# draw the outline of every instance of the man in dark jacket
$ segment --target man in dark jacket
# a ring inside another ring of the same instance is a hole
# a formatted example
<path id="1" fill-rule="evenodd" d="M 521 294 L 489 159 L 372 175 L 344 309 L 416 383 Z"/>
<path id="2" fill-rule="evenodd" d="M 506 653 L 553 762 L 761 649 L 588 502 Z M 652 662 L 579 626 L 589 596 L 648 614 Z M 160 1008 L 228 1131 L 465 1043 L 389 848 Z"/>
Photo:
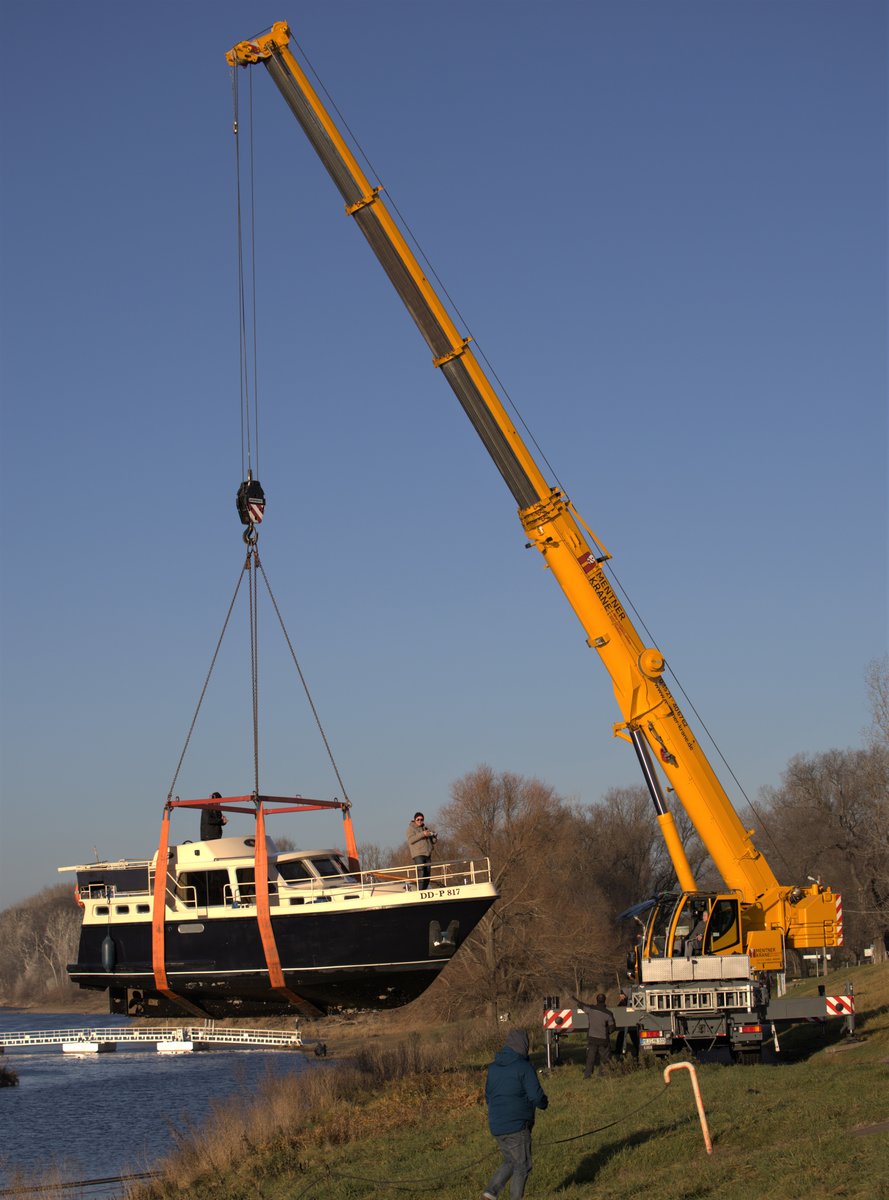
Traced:
<path id="1" fill-rule="evenodd" d="M 577 997 L 572 997 L 578 1005 L 585 1010 L 588 1020 L 588 1035 L 586 1063 L 584 1076 L 585 1080 L 591 1077 L 594 1067 L 599 1066 L 599 1072 L 603 1074 L 611 1059 L 610 1036 L 616 1025 L 613 1015 L 605 1004 L 606 996 L 600 992 L 596 997 L 596 1004 L 591 1006 Z"/>
<path id="2" fill-rule="evenodd" d="M 200 824 L 200 836 L 202 841 L 214 840 L 222 837 L 223 826 L 227 823 L 227 819 L 221 809 L 216 805 L 201 809 Z M 222 799 L 220 792 L 212 792 L 211 799 Z"/>
<path id="3" fill-rule="evenodd" d="M 534 1122 L 536 1108 L 545 1109 L 549 1104 L 528 1056 L 529 1042 L 527 1033 L 520 1028 L 509 1031 L 503 1050 L 498 1052 L 488 1070 L 485 1091 L 490 1131 L 496 1140 L 504 1159 L 483 1193 L 483 1200 L 495 1200 L 511 1178 L 510 1200 L 519 1200 L 524 1194 L 526 1180 L 532 1168 L 531 1149 L 531 1132 Z"/>

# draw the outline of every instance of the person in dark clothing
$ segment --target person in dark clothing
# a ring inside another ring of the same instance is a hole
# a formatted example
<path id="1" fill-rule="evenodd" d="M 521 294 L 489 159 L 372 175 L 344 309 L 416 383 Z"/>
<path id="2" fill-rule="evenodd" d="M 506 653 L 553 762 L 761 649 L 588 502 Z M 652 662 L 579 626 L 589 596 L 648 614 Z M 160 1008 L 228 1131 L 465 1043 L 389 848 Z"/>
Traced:
<path id="1" fill-rule="evenodd" d="M 206 841 L 221 838 L 223 826 L 227 824 L 227 818 L 218 806 L 201 809 L 200 828 L 200 839 Z M 211 799 L 222 799 L 220 792 L 212 792 Z"/>
<path id="2" fill-rule="evenodd" d="M 437 835 L 425 826 L 425 818 L 421 812 L 417 812 L 407 828 L 406 837 L 412 860 L 417 867 L 418 890 L 426 890 L 429 886 L 431 874 L 430 862 L 433 847 L 437 839 Z"/>
<path id="3" fill-rule="evenodd" d="M 536 1109 L 546 1109 L 549 1101 L 528 1058 L 529 1044 L 527 1032 L 521 1029 L 511 1029 L 502 1048 L 488 1068 L 485 1090 L 489 1128 L 502 1154 L 502 1162 L 484 1191 L 482 1200 L 495 1200 L 509 1181 L 511 1200 L 520 1200 L 524 1195 L 526 1180 L 532 1168 L 531 1135 Z"/>
<path id="4" fill-rule="evenodd" d="M 629 1038 L 630 1051 L 636 1060 L 639 1055 L 639 1030 L 634 1026 L 622 1027 L 618 1028 L 614 1054 L 619 1058 L 626 1052 L 626 1043 Z M 617 1007 L 628 1007 L 628 997 L 626 992 L 621 991 L 618 998 Z"/>
<path id="5" fill-rule="evenodd" d="M 619 1058 L 623 1056 L 626 1037 L 626 1029 L 622 1026 L 618 1029 L 615 1047 L 615 1055 Z M 627 1007 L 628 1003 L 628 998 L 626 993 L 621 991 L 618 998 L 617 1007 Z"/>
<path id="6" fill-rule="evenodd" d="M 596 1004 L 591 1006 L 577 997 L 572 997 L 578 1005 L 585 1010 L 588 1020 L 588 1033 L 587 1052 L 584 1079 L 590 1078 L 595 1067 L 599 1067 L 599 1073 L 603 1074 L 611 1059 L 610 1034 L 615 1028 L 614 1017 L 605 1004 L 606 996 L 600 992 L 596 997 Z"/>

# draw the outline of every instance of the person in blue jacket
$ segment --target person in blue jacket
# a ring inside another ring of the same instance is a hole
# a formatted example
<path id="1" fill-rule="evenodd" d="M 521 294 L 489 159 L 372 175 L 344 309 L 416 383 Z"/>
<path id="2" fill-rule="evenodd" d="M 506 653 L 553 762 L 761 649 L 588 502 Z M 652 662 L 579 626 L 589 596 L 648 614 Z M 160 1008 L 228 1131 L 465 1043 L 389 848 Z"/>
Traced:
<path id="1" fill-rule="evenodd" d="M 531 1148 L 531 1132 L 535 1117 L 535 1109 L 547 1109 L 548 1099 L 529 1060 L 529 1040 L 526 1030 L 512 1029 L 508 1035 L 503 1049 L 498 1052 L 488 1069 L 485 1091 L 490 1131 L 497 1141 L 503 1160 L 484 1191 L 482 1200 L 495 1200 L 511 1178 L 510 1200 L 520 1200 L 524 1195 L 526 1181 L 532 1167 Z"/>

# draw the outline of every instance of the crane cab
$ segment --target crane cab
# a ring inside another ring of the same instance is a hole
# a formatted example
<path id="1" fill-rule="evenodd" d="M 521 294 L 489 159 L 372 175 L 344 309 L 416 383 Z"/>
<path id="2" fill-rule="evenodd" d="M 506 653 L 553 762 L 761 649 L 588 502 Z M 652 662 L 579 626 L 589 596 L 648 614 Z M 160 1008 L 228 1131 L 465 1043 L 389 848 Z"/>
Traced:
<path id="1" fill-rule="evenodd" d="M 649 911 L 640 948 L 644 959 L 692 957 L 743 953 L 741 902 L 736 894 L 692 892 L 668 893 L 658 897 Z"/>

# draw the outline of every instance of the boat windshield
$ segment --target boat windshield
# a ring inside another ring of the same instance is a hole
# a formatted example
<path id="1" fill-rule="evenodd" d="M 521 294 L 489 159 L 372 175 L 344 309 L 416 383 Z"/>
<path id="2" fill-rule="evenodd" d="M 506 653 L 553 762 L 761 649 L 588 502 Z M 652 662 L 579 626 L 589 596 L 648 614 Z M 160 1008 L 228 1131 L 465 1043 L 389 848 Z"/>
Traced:
<path id="1" fill-rule="evenodd" d="M 327 885 L 357 885 L 358 881 L 354 875 L 350 874 L 339 855 L 318 853 L 304 858 L 279 857 L 277 867 L 279 874 L 286 882 L 294 884 L 317 881 L 318 877 Z"/>
<path id="2" fill-rule="evenodd" d="M 311 881 L 313 876 L 306 862 L 301 859 L 294 859 L 283 861 L 279 859 L 277 865 L 278 872 L 285 881 L 294 883 Z"/>
<path id="3" fill-rule="evenodd" d="M 345 873 L 342 865 L 336 858 L 329 856 L 323 857 L 315 857 L 310 860 L 314 868 L 322 878 L 326 878 L 334 876 L 340 877 Z"/>

